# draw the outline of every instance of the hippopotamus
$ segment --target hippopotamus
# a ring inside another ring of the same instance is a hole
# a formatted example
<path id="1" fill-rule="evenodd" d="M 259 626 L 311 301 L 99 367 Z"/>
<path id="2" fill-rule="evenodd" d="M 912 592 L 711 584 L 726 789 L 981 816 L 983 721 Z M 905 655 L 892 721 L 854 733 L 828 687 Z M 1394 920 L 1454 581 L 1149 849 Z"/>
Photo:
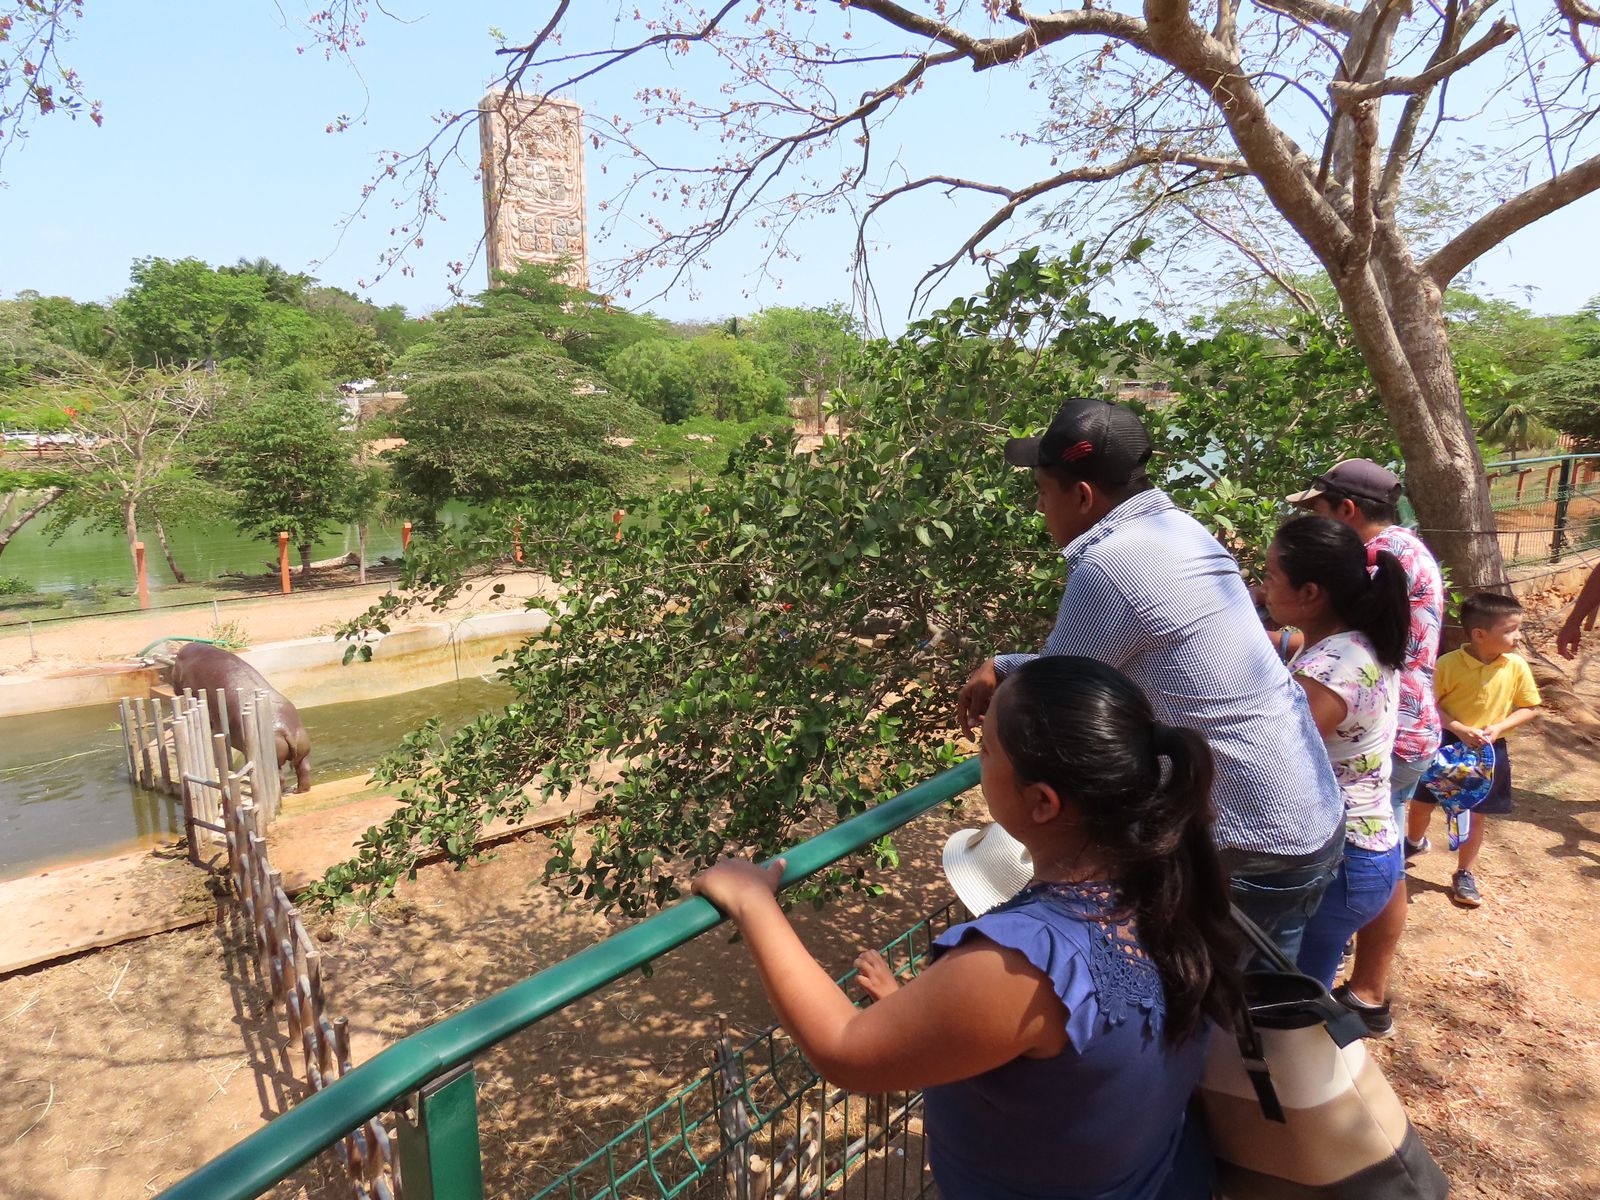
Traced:
<path id="1" fill-rule="evenodd" d="M 238 656 L 211 644 L 191 641 L 177 653 L 170 677 L 175 692 L 191 689 L 206 694 L 214 729 L 220 729 L 221 718 L 216 706 L 216 689 L 224 692 L 230 732 L 243 730 L 242 707 L 259 690 L 266 691 L 272 704 L 277 766 L 293 763 L 299 792 L 306 792 L 310 786 L 310 738 L 294 705 L 267 682 L 260 673 Z"/>

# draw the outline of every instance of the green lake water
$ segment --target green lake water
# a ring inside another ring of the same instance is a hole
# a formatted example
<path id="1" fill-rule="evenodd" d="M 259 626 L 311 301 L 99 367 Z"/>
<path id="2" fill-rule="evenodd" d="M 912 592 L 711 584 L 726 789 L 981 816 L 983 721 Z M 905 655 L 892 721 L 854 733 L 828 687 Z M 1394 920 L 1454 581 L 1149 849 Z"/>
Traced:
<path id="1" fill-rule="evenodd" d="M 182 825 L 176 798 L 142 790 L 130 783 L 114 705 L 0 719 L 0 879 L 15 879 L 62 863 L 107 856 L 177 839 Z M 507 686 L 474 678 L 377 700 L 302 709 L 300 713 L 312 737 L 312 783 L 363 773 L 429 717 L 438 716 L 448 731 L 506 703 L 512 695 Z"/>

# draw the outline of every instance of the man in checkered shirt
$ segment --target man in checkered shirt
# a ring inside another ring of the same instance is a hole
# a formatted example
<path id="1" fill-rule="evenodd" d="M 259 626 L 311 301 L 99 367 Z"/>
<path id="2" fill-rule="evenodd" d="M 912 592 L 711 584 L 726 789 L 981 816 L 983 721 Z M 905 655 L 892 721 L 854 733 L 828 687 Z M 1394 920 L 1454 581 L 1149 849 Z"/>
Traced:
<path id="1" fill-rule="evenodd" d="M 1006 461 L 1034 471 L 1040 512 L 1070 571 L 1056 621 L 1041 653 L 1090 656 L 1119 669 L 1144 691 L 1160 721 L 1201 732 L 1215 756 L 1215 839 L 1237 903 L 1294 961 L 1303 929 L 1338 863 L 1343 841 L 1343 801 L 1304 695 L 1266 639 L 1236 561 L 1216 539 L 1149 482 L 1145 469 L 1153 447 L 1138 414 L 1111 402 L 1077 399 L 1064 403 L 1043 436 L 1008 440 Z M 974 670 L 958 698 L 958 719 L 968 732 L 982 717 L 1001 678 L 1034 655 L 1001 653 Z"/>

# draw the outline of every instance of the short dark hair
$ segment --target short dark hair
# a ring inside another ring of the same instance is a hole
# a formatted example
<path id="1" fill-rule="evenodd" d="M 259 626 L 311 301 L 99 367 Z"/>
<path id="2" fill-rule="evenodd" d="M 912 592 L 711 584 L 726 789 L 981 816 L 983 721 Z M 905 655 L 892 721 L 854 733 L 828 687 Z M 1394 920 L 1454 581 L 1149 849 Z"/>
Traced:
<path id="1" fill-rule="evenodd" d="M 1469 632 L 1474 629 L 1489 629 L 1508 616 L 1519 614 L 1523 611 L 1521 603 L 1513 596 L 1501 593 L 1481 592 L 1467 596 L 1460 604 L 1459 619 L 1463 629 Z"/>
<path id="2" fill-rule="evenodd" d="M 1139 467 L 1126 482 L 1110 486 L 1091 480 L 1086 480 L 1081 474 L 1074 472 L 1068 464 L 1043 464 L 1038 469 L 1048 474 L 1064 487 L 1079 482 L 1088 482 L 1114 503 L 1119 503 L 1138 493 L 1150 490 L 1154 486 L 1144 467 Z"/>
<path id="3" fill-rule="evenodd" d="M 1349 499 L 1367 521 L 1388 525 L 1399 524 L 1400 517 L 1397 503 L 1330 490 L 1324 491 L 1323 496 L 1331 506 L 1336 508 L 1343 500 Z"/>

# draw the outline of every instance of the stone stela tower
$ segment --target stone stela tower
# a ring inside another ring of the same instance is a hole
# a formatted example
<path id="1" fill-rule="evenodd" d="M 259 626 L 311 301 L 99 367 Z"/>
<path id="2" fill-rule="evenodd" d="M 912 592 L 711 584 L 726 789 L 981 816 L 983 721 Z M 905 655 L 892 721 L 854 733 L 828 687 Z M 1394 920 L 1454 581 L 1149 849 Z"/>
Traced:
<path id="1" fill-rule="evenodd" d="M 552 264 L 566 258 L 571 263 L 561 282 L 588 291 L 589 273 L 581 107 L 574 102 L 496 90 L 485 96 L 479 106 L 487 260 L 492 285 L 495 271 L 513 271 L 522 263 Z"/>

